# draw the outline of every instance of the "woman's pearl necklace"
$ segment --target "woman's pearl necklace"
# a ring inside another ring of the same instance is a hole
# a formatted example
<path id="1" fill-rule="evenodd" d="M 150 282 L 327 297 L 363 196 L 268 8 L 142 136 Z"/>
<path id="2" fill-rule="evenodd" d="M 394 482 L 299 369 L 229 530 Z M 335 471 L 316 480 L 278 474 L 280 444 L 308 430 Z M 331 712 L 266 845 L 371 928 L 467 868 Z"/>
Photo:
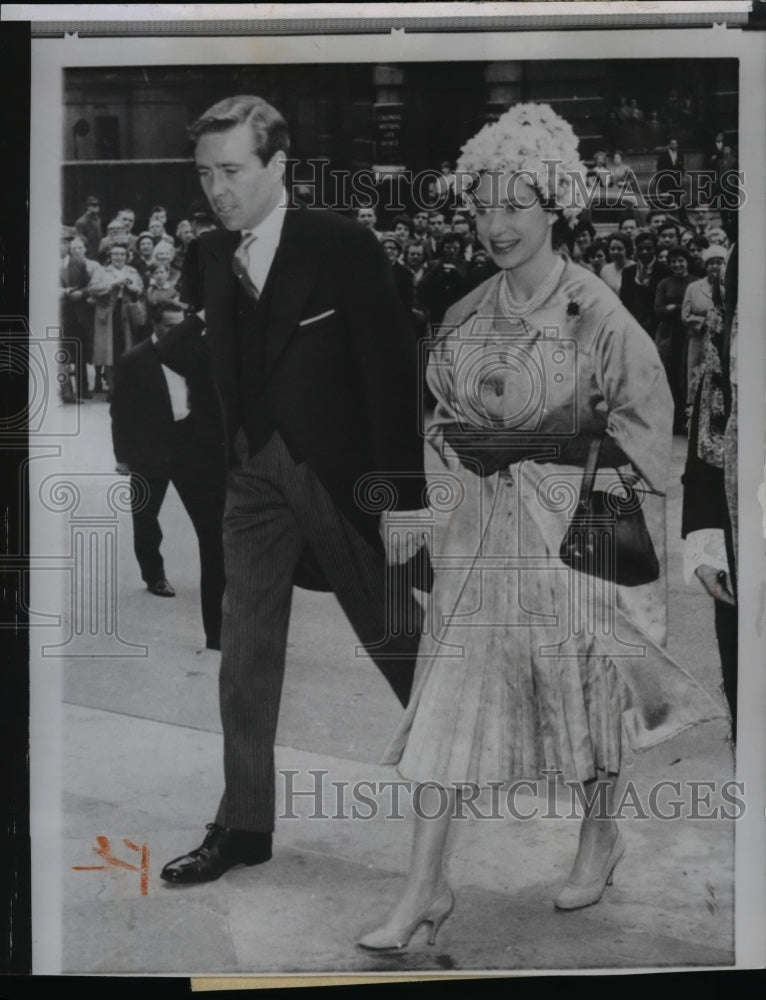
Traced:
<path id="1" fill-rule="evenodd" d="M 531 297 L 523 302 L 518 302 L 512 297 L 505 274 L 501 280 L 498 298 L 500 307 L 504 315 L 510 319 L 517 319 L 529 315 L 541 306 L 553 292 L 560 279 L 565 266 L 564 258 L 559 256 L 552 269 Z"/>

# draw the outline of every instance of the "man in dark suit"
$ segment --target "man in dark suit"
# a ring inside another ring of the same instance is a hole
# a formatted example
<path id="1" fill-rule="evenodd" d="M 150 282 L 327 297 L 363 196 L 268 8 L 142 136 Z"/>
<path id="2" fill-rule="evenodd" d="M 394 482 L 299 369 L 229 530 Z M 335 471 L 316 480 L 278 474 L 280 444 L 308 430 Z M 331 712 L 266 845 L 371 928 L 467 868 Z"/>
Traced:
<path id="1" fill-rule="evenodd" d="M 198 538 L 201 573 L 200 585 L 202 614 L 207 648 L 220 649 L 221 607 L 224 585 L 222 534 L 225 473 L 223 434 L 219 409 L 210 377 L 200 370 L 187 379 L 164 367 L 155 346 L 185 317 L 182 307 L 175 301 L 159 301 L 152 311 L 153 335 L 120 358 L 114 372 L 111 402 L 112 436 L 118 472 L 131 475 L 134 548 L 143 579 L 152 594 L 172 598 L 175 592 L 166 579 L 160 545 L 162 538 L 158 517 L 169 483 L 173 483 L 189 515 Z"/>
<path id="2" fill-rule="evenodd" d="M 655 189 L 658 195 L 665 195 L 673 200 L 673 206 L 679 206 L 681 197 L 684 174 L 684 155 L 679 149 L 678 140 L 674 137 L 670 137 L 666 148 L 661 151 L 656 162 L 656 168 L 657 176 Z"/>
<path id="3" fill-rule="evenodd" d="M 374 234 L 354 222 L 325 211 L 290 206 L 284 188 L 285 159 L 289 149 L 288 128 L 278 111 L 257 97 L 229 97 L 207 111 L 191 128 L 197 169 L 204 192 L 224 228 L 201 236 L 184 283 L 186 301 L 196 310 L 161 345 L 162 356 L 179 370 L 199 362 L 210 367 L 223 409 L 229 467 L 224 528 L 225 584 L 220 692 L 224 742 L 225 792 L 202 846 L 166 864 L 161 877 L 174 884 L 190 884 L 217 878 L 235 864 L 254 864 L 270 859 L 275 807 L 274 743 L 285 661 L 292 586 L 307 553 L 317 563 L 361 641 L 403 704 L 409 698 L 422 611 L 412 592 L 411 567 L 422 540 L 425 517 L 423 450 L 418 417 L 418 375 L 415 340 L 386 258 Z"/>
<path id="4" fill-rule="evenodd" d="M 408 311 L 412 311 L 414 299 L 414 286 L 413 273 L 401 262 L 402 244 L 398 237 L 391 233 L 383 233 L 380 239 L 380 244 L 390 263 L 392 269 L 395 285 L 400 298 Z"/>

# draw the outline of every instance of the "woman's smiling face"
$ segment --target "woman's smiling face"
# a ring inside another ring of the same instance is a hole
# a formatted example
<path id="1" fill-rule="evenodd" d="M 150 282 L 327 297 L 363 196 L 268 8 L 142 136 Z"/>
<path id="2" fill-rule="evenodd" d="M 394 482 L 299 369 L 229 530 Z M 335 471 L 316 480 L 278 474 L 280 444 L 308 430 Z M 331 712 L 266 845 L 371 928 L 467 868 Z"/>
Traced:
<path id="1" fill-rule="evenodd" d="M 501 269 L 513 269 L 532 260 L 549 243 L 551 227 L 556 217 L 542 208 L 537 193 L 525 177 L 520 174 L 489 172 L 482 175 L 472 194 L 473 201 L 476 211 L 476 223 L 477 237 Z"/>

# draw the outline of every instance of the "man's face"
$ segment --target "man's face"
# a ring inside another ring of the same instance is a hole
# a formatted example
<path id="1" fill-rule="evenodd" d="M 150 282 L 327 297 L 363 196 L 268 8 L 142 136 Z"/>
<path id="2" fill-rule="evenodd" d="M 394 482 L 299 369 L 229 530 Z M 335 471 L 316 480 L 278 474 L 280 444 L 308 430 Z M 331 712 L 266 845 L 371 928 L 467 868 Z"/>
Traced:
<path id="1" fill-rule="evenodd" d="M 413 224 L 415 232 L 419 234 L 422 234 L 426 232 L 428 228 L 428 214 L 425 212 L 419 212 L 413 216 Z"/>
<path id="2" fill-rule="evenodd" d="M 186 245 L 194 238 L 194 233 L 190 222 L 186 222 L 181 224 L 180 224 L 177 230 L 177 237 L 183 245 Z"/>
<path id="3" fill-rule="evenodd" d="M 669 142 L 668 147 L 671 151 L 676 152 L 678 148 L 678 141 L 675 139 L 671 139 Z"/>
<path id="4" fill-rule="evenodd" d="M 163 225 L 160 219 L 156 217 L 152 217 L 148 224 L 148 231 L 153 237 L 157 238 L 161 236 L 163 231 Z"/>
<path id="5" fill-rule="evenodd" d="M 422 245 L 415 244 L 408 247 L 407 252 L 407 265 L 413 270 L 419 269 L 422 265 L 424 257 L 424 254 Z"/>
<path id="6" fill-rule="evenodd" d="M 282 153 L 277 152 L 266 165 L 254 151 L 253 133 L 246 123 L 223 132 L 203 134 L 197 142 L 194 155 L 201 186 L 213 210 L 227 230 L 240 231 L 253 228 L 261 223 L 279 203 L 282 195 L 284 166 Z"/>
<path id="7" fill-rule="evenodd" d="M 442 260 L 449 262 L 454 262 L 458 260 L 460 255 L 460 243 L 455 240 L 448 240 L 443 244 L 442 251 Z"/>
<path id="8" fill-rule="evenodd" d="M 453 219 L 452 227 L 455 232 L 464 237 L 468 236 L 470 232 L 470 226 L 468 220 L 462 216 L 458 216 Z"/>
<path id="9" fill-rule="evenodd" d="M 619 230 L 629 237 L 633 238 L 638 230 L 638 226 L 635 219 L 627 219 L 622 222 Z"/>
<path id="10" fill-rule="evenodd" d="M 86 213 L 90 216 L 94 217 L 99 215 L 100 209 L 99 203 L 89 203 L 86 207 Z"/>
<path id="11" fill-rule="evenodd" d="M 643 264 L 650 263 L 655 257 L 655 251 L 653 243 L 649 240 L 639 240 L 636 245 L 636 255 L 639 261 Z"/>
<path id="12" fill-rule="evenodd" d="M 171 329 L 176 325 L 180 324 L 184 319 L 183 311 L 171 310 L 167 310 L 162 313 L 160 319 L 154 323 L 154 332 L 158 339 L 162 339 L 167 333 Z"/>
<path id="13" fill-rule="evenodd" d="M 124 231 L 129 234 L 131 233 L 135 222 L 134 212 L 126 210 L 126 211 L 121 212 L 119 217 L 123 225 Z"/>
<path id="14" fill-rule="evenodd" d="M 357 221 L 366 228 L 374 229 L 377 220 L 375 211 L 371 208 L 360 208 L 357 212 Z"/>
<path id="15" fill-rule="evenodd" d="M 658 234 L 658 246 L 661 248 L 668 248 L 676 243 L 676 232 L 674 228 L 669 227 L 661 230 Z"/>
<path id="16" fill-rule="evenodd" d="M 701 247 L 693 243 L 690 243 L 688 248 L 694 262 L 697 263 L 701 262 L 702 258 L 702 253 L 703 251 Z"/>
<path id="17" fill-rule="evenodd" d="M 69 253 L 71 258 L 75 260 L 83 260 L 85 257 L 86 248 L 84 243 L 79 239 L 72 239 L 69 245 Z"/>
<path id="18" fill-rule="evenodd" d="M 432 236 L 437 236 L 445 229 L 445 219 L 443 215 L 440 214 L 436 214 L 428 218 L 428 225 L 429 231 Z"/>
<path id="19" fill-rule="evenodd" d="M 653 231 L 658 232 L 665 224 L 667 220 L 666 216 L 662 214 L 655 214 L 651 219 L 649 225 Z"/>

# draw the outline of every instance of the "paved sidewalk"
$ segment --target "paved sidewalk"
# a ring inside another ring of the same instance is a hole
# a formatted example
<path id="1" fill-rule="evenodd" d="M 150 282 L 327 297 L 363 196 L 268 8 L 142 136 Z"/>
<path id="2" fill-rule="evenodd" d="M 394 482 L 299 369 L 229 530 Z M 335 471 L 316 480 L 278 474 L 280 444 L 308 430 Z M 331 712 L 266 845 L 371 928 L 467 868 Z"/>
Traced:
<path id="1" fill-rule="evenodd" d="M 311 818 L 316 798 L 305 794 L 286 801 L 297 817 L 278 820 L 272 863 L 233 870 L 217 882 L 197 887 L 170 887 L 158 878 L 163 863 L 199 843 L 221 792 L 221 740 L 217 701 L 218 654 L 202 650 L 192 529 L 172 489 L 162 511 L 165 563 L 178 595 L 173 601 L 152 597 L 143 588 L 134 562 L 129 516 L 122 517 L 118 534 L 119 635 L 123 641 L 146 645 L 146 655 L 63 661 L 63 786 L 61 966 L 66 972 L 200 975 L 332 972 L 342 973 L 724 966 L 733 962 L 733 823 L 722 820 L 644 818 L 622 823 L 628 850 L 599 906 L 571 913 L 556 912 L 552 902 L 568 872 L 576 846 L 578 824 L 570 819 L 466 818 L 452 824 L 449 873 L 458 901 L 432 948 L 421 928 L 406 953 L 378 957 L 355 949 L 355 939 L 381 921 L 399 892 L 408 867 L 410 819 L 350 818 L 355 784 L 396 779 L 395 771 L 376 763 L 399 709 L 371 662 L 354 656 L 354 637 L 332 596 L 296 591 L 276 759 L 280 772 L 294 772 L 294 789 L 309 792 L 321 781 L 326 818 Z M 719 671 L 709 598 L 680 578 L 680 474 L 684 443 L 676 438 L 669 508 L 670 651 L 714 694 Z M 632 760 L 625 769 L 644 803 L 658 780 L 723 782 L 732 777 L 732 757 L 723 720 L 702 725 Z M 70 467 L 111 471 L 107 406 L 95 400 L 87 405 Z M 131 867 L 118 867 L 94 853 L 98 837 L 107 838 L 111 853 Z M 520 811 L 545 810 L 547 802 L 520 795 L 513 801 Z M 672 793 L 658 800 L 669 813 Z M 402 791 L 402 814 L 407 816 L 408 796 Z M 141 852 L 146 850 L 142 890 Z"/>

